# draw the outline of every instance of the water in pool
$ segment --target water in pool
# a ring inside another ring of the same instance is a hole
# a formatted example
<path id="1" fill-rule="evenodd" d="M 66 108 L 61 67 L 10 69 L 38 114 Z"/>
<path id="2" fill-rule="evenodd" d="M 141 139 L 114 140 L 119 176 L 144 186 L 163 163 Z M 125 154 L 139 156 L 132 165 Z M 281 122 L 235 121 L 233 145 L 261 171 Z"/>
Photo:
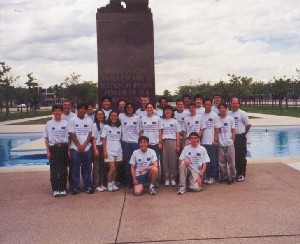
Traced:
<path id="1" fill-rule="evenodd" d="M 11 149 L 26 143 L 28 143 L 34 140 L 38 139 L 42 137 L 42 133 L 25 133 L 21 134 L 0 134 L 0 167 L 9 166 L 13 166 L 36 165 L 46 165 L 48 161 L 45 154 L 41 155 L 37 155 L 21 156 L 18 157 L 10 155 L 10 151 Z"/>
<path id="2" fill-rule="evenodd" d="M 300 156 L 300 126 L 274 126 L 272 127 L 252 127 L 250 131 L 247 136 L 248 140 L 247 148 L 248 152 L 247 156 L 255 158 L 266 157 L 279 157 Z"/>

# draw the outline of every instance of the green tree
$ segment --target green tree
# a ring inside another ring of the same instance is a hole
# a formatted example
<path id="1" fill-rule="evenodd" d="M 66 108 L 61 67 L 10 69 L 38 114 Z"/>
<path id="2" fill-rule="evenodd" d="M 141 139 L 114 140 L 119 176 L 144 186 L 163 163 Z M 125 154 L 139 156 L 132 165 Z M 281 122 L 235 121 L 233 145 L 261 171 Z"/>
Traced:
<path id="1" fill-rule="evenodd" d="M 6 65 L 5 62 L 0 62 L 0 67 L 1 65 L 0 72 L 0 99 L 1 112 L 2 114 L 3 104 L 4 101 L 6 112 L 6 120 L 9 116 L 9 107 L 10 99 L 12 99 L 13 90 L 14 88 L 13 83 L 20 77 L 13 77 L 13 76 L 10 72 L 12 68 Z"/>
<path id="2" fill-rule="evenodd" d="M 26 103 L 27 109 L 27 116 L 28 114 L 28 107 L 30 103 L 30 107 L 36 112 L 37 107 L 39 98 L 40 97 L 38 93 L 39 93 L 38 82 L 36 82 L 36 78 L 33 75 L 33 73 L 29 73 L 28 75 L 27 73 L 28 81 L 26 82 L 25 83 L 27 87 L 27 105 Z"/>

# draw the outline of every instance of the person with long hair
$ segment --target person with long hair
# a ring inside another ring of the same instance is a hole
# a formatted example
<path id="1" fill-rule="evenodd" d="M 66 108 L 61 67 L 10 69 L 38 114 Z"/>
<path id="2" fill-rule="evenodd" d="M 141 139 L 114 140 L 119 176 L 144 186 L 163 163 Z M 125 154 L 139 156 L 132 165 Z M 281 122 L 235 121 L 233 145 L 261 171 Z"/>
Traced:
<path id="1" fill-rule="evenodd" d="M 121 123 L 119 119 L 118 114 L 116 111 L 111 111 L 108 118 L 107 123 L 104 127 L 102 132 L 101 135 L 103 145 L 103 149 L 104 161 L 108 163 L 109 163 L 108 182 L 108 191 L 114 191 L 118 190 L 118 188 L 115 183 L 117 164 L 121 162 L 123 158 L 121 144 Z"/>
<path id="2" fill-rule="evenodd" d="M 92 176 L 93 180 L 93 187 L 94 185 L 96 191 L 101 192 L 107 190 L 106 186 L 105 186 L 107 182 L 107 172 L 104 161 L 103 152 L 103 146 L 101 138 L 101 134 L 103 130 L 105 123 L 105 113 L 100 109 L 98 109 L 95 113 L 95 118 L 93 126 L 92 134 L 93 142 L 94 162 L 93 163 L 93 172 Z"/>

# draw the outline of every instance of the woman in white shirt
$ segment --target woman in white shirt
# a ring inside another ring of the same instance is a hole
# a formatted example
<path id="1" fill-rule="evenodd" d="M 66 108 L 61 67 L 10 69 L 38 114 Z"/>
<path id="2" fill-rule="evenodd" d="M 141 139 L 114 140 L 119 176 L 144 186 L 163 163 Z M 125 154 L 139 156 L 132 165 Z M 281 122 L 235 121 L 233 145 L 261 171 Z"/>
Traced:
<path id="1" fill-rule="evenodd" d="M 107 190 L 106 186 L 105 186 L 107 182 L 107 168 L 104 162 L 103 151 L 103 146 L 101 138 L 101 134 L 103 130 L 105 123 L 105 113 L 101 110 L 100 109 L 95 112 L 95 122 L 93 125 L 92 135 L 93 141 L 94 163 L 93 161 L 93 187 L 94 185 L 96 191 L 101 192 Z"/>
<path id="2" fill-rule="evenodd" d="M 104 127 L 102 132 L 101 135 L 103 146 L 103 150 L 104 158 L 105 162 L 109 163 L 108 182 L 108 191 L 114 191 L 118 190 L 118 188 L 115 183 L 114 181 L 116 177 L 116 175 L 117 163 L 121 162 L 123 158 L 122 154 L 121 141 L 121 123 L 118 117 L 118 113 L 115 111 L 111 111 L 108 118 L 107 123 Z"/>

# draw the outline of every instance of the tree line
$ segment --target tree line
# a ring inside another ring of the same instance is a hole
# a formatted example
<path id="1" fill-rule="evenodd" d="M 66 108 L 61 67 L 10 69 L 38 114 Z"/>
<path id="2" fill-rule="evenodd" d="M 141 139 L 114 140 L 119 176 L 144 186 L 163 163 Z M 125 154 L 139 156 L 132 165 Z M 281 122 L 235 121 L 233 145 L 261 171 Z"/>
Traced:
<path id="1" fill-rule="evenodd" d="M 228 74 L 228 81 L 221 80 L 217 83 L 213 83 L 209 81 L 203 81 L 199 79 L 191 80 L 186 84 L 178 87 L 174 95 L 168 90 L 164 90 L 162 95 L 173 101 L 185 94 L 192 96 L 199 94 L 205 97 L 212 97 L 216 93 L 220 93 L 224 102 L 229 102 L 233 96 L 237 96 L 244 105 L 251 106 L 272 106 L 287 107 L 291 105 L 297 107 L 300 94 L 300 69 L 296 69 L 297 76 L 291 78 L 284 76 L 278 78 L 274 77 L 267 82 L 255 80 L 251 77 L 240 76 L 233 74 Z M 36 111 L 45 100 L 40 83 L 32 73 L 27 74 L 24 83 L 25 86 L 15 86 L 16 81 L 20 79 L 20 76 L 14 76 L 12 72 L 12 68 L 4 62 L 0 62 L 0 114 L 4 113 L 7 119 L 9 116 L 9 109 L 15 104 L 26 104 L 26 113 L 30 110 Z M 65 99 L 70 99 L 76 104 L 80 102 L 93 102 L 96 104 L 98 100 L 98 84 L 91 81 L 82 81 L 80 74 L 72 73 L 59 84 L 51 86 L 47 89 L 48 93 L 53 95 L 54 103 L 58 103 Z M 23 112 L 22 106 L 20 111 Z M 156 95 L 157 98 L 161 95 Z"/>

